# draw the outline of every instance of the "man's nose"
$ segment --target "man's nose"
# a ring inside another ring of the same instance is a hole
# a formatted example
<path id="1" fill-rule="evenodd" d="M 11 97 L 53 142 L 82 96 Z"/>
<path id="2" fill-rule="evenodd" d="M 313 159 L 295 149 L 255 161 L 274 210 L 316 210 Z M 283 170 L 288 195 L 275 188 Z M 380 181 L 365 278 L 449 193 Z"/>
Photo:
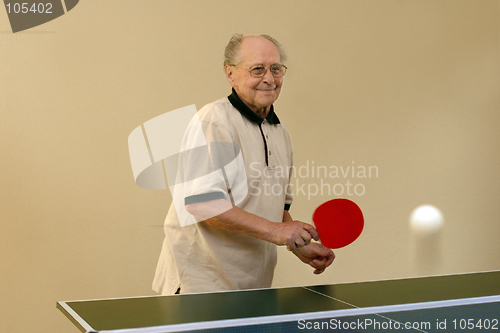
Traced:
<path id="1" fill-rule="evenodd" d="M 265 74 L 262 79 L 262 81 L 267 83 L 269 84 L 273 84 L 275 83 L 275 79 L 271 72 L 270 68 L 268 68 Z"/>

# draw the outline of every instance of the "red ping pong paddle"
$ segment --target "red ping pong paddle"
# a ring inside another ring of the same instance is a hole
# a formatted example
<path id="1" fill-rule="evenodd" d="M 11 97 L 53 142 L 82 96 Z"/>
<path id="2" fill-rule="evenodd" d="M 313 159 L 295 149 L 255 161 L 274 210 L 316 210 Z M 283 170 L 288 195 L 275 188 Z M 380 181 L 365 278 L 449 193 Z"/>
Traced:
<path id="1" fill-rule="evenodd" d="M 356 203 L 350 200 L 342 198 L 337 198 L 326 202 L 317 207 L 312 218 L 316 228 L 319 234 L 321 243 L 328 248 L 336 249 L 344 247 L 350 244 L 356 240 L 362 232 L 364 225 L 364 220 L 362 212 Z"/>

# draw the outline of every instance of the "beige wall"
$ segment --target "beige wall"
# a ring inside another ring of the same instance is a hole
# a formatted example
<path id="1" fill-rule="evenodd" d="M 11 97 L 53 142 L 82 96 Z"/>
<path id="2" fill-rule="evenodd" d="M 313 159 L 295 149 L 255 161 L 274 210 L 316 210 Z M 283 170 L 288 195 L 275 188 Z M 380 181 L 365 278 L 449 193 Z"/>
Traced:
<path id="1" fill-rule="evenodd" d="M 310 269 L 281 248 L 274 286 L 328 283 L 499 269 L 500 255 L 500 186 L 498 145 L 500 137 L 500 1 L 440 1 L 240 1 L 165 1 L 83 0 L 70 13 L 44 25 L 19 34 L 11 34 L 5 11 L 0 10 L 0 241 L 1 275 L 0 332 L 36 332 L 41 328 L 55 332 L 78 332 L 55 307 L 56 301 L 65 300 L 131 296 L 152 294 L 150 286 L 163 237 L 161 225 L 171 199 L 166 191 L 140 189 L 133 181 L 127 149 L 127 135 L 141 123 L 165 112 L 194 103 L 198 108 L 230 93 L 221 68 L 223 48 L 232 33 L 268 33 L 283 42 L 290 57 L 284 88 L 275 107 L 293 137 L 296 166 L 378 167 L 378 177 L 314 178 L 299 179 L 306 189 L 322 183 L 363 184 L 365 194 L 349 196 L 361 205 L 367 221 L 363 235 L 354 245 L 337 251 L 336 263 L 324 275 L 314 276 Z M 424 271 L 412 262 L 413 240 L 408 227 L 408 217 L 413 208 L 426 202 L 439 206 L 447 220 L 441 239 L 441 256 L 436 267 Z M 294 217 L 308 222 L 314 208 L 330 197 L 326 192 L 321 195 L 298 194 L 291 211 Z"/>

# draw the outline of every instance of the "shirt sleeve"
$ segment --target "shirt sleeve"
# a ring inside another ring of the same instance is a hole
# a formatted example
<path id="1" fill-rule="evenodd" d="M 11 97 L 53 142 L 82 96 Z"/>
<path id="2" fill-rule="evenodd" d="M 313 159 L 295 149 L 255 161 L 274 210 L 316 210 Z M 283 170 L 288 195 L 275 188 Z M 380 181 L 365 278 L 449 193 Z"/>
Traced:
<path id="1" fill-rule="evenodd" d="M 213 117 L 202 115 L 201 119 L 195 117 L 186 132 L 178 162 L 178 175 L 176 183 L 180 185 L 177 195 L 182 196 L 184 205 L 220 199 L 224 199 L 233 205 L 237 205 L 248 193 L 245 170 L 240 148 L 233 141 L 230 131 Z M 180 198 L 176 200 L 180 203 Z"/>

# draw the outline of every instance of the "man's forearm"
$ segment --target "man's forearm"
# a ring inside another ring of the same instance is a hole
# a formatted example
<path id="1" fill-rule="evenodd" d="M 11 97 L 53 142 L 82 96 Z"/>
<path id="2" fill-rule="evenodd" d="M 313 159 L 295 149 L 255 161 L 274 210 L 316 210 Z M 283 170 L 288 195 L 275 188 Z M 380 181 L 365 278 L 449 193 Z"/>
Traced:
<path id="1" fill-rule="evenodd" d="M 292 249 L 309 244 L 312 238 L 319 239 L 316 229 L 311 225 L 298 221 L 293 221 L 289 213 L 284 210 L 283 219 L 286 223 L 278 223 L 281 221 L 270 221 L 266 219 L 245 211 L 232 205 L 223 199 L 209 201 L 186 205 L 186 210 L 191 214 L 209 224 L 218 228 L 243 234 L 279 245 L 285 245 Z"/>
<path id="2" fill-rule="evenodd" d="M 293 221 L 293 218 L 292 218 L 290 213 L 288 212 L 290 211 L 284 210 L 283 218 L 283 222 L 289 222 Z"/>
<path id="3" fill-rule="evenodd" d="M 235 206 L 231 206 L 227 201 L 221 199 L 211 201 L 187 205 L 186 210 L 193 215 L 207 223 L 218 228 L 247 235 L 253 237 L 270 242 L 276 243 L 274 227 L 274 223 L 268 220 L 245 211 Z"/>

